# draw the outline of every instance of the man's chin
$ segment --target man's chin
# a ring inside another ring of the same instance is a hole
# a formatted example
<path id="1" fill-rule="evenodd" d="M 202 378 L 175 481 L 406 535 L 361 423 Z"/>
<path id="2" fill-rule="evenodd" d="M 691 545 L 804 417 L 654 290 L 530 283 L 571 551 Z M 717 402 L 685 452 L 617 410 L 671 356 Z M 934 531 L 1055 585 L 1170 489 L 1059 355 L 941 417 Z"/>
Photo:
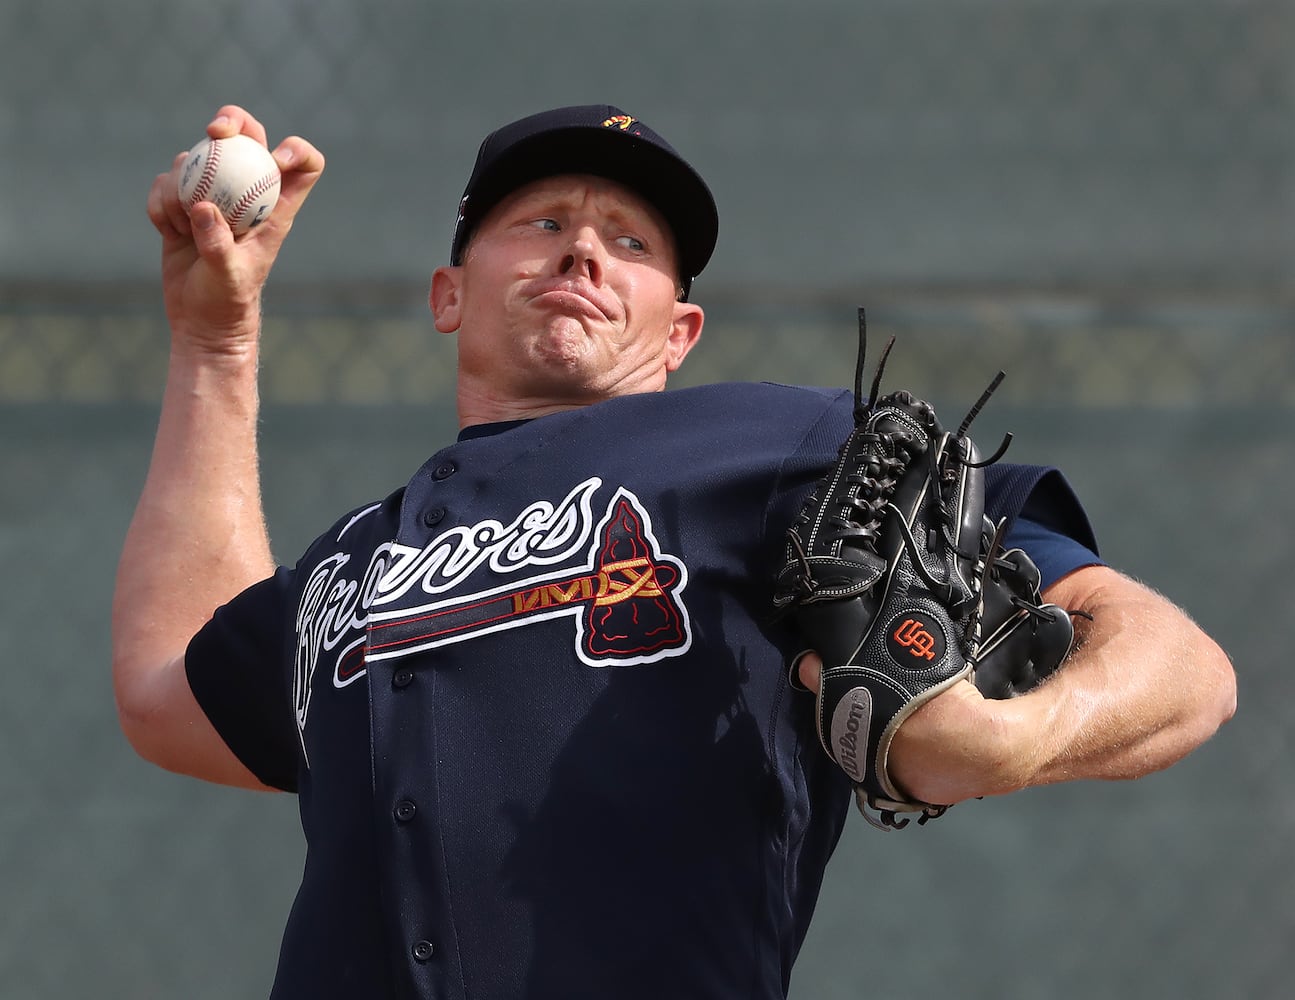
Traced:
<path id="1" fill-rule="evenodd" d="M 577 370 L 595 361 L 597 339 L 580 318 L 566 316 L 552 317 L 530 340 L 528 354 L 540 367 Z"/>

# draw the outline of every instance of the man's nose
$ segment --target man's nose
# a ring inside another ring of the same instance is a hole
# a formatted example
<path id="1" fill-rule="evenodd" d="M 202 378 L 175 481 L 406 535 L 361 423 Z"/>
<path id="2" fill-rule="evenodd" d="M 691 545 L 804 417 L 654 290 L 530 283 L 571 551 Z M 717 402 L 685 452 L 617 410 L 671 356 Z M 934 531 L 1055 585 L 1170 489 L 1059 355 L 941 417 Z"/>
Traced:
<path id="1" fill-rule="evenodd" d="M 604 257 L 605 251 L 600 240 L 588 226 L 575 231 L 570 244 L 559 265 L 560 274 L 569 274 L 574 271 L 583 275 L 596 285 L 602 283 L 604 272 Z"/>

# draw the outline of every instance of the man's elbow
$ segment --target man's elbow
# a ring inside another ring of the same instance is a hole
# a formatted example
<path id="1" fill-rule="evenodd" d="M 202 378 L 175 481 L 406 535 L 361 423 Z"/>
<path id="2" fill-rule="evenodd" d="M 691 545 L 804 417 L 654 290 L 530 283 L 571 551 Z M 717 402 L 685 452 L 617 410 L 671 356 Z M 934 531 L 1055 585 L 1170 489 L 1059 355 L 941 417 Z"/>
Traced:
<path id="1" fill-rule="evenodd" d="M 1180 694 L 1181 706 L 1177 722 L 1177 734 L 1185 753 L 1209 740 L 1235 715 L 1237 704 L 1236 675 L 1230 659 L 1220 646 L 1203 636 L 1191 653 L 1191 670 L 1183 675 L 1182 680 L 1187 689 Z"/>
<path id="2" fill-rule="evenodd" d="M 1235 715 L 1237 704 L 1237 688 L 1235 668 L 1224 650 L 1211 640 L 1204 655 L 1203 684 L 1209 694 L 1204 711 L 1204 723 L 1209 726 L 1209 736 Z"/>
<path id="3" fill-rule="evenodd" d="M 162 722 L 158 705 L 139 690 L 140 685 L 129 685 L 118 682 L 113 685 L 119 726 L 128 743 L 139 757 L 155 765 L 164 766 L 163 742 L 160 737 Z"/>
<path id="4" fill-rule="evenodd" d="M 175 704 L 167 693 L 177 672 L 183 676 L 183 662 L 181 658 L 151 669 L 118 657 L 113 664 L 113 690 L 119 725 L 129 745 L 144 760 L 169 770 L 175 770 L 172 759 Z"/>

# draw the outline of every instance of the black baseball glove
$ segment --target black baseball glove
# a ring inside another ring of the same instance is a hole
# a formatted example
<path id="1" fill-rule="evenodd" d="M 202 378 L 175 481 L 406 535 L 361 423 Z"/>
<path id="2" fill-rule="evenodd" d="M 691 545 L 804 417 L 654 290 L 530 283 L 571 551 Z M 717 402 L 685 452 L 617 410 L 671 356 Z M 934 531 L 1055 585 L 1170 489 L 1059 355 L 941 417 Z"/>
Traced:
<path id="1" fill-rule="evenodd" d="M 1002 377 L 1001 371 L 955 433 L 946 432 L 931 405 L 902 390 L 877 397 L 889 344 L 878 365 L 869 397 L 861 395 L 867 325 L 859 310 L 859 353 L 855 379 L 855 428 L 843 444 L 835 464 L 806 501 L 788 534 L 785 558 L 776 581 L 774 607 L 791 612 L 806 642 L 823 660 L 817 715 L 820 742 L 855 784 L 857 804 L 869 821 L 886 828 L 907 826 L 898 813 L 918 813 L 920 823 L 943 813 L 948 805 L 914 800 L 893 782 L 887 768 L 888 751 L 898 727 L 922 704 L 959 682 L 972 678 L 986 697 L 1002 698 L 1025 692 L 1057 668 L 1070 649 L 1073 633 L 1070 616 L 1059 607 L 1040 604 L 1038 571 L 1022 551 L 1000 552 L 1001 527 L 985 518 L 984 468 L 1001 457 L 1010 441 L 1010 434 L 991 458 L 984 459 L 966 430 Z"/>

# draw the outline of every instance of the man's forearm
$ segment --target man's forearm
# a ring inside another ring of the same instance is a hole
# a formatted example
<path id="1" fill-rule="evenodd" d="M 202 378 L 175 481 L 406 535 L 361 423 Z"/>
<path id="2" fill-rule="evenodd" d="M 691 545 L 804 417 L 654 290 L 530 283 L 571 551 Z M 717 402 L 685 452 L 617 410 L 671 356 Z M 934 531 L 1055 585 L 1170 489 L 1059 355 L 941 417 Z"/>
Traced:
<path id="1" fill-rule="evenodd" d="M 188 641 L 219 605 L 274 570 L 261 503 L 257 450 L 256 356 L 193 358 L 178 350 L 173 355 L 148 475 L 125 541 L 119 565 L 113 612 L 114 683 L 125 711 L 134 697 L 147 698 L 148 672 L 181 655 Z"/>
<path id="2" fill-rule="evenodd" d="M 1210 737 L 1235 711 L 1235 683 L 1231 666 L 1224 652 L 1172 603 L 1135 583 L 1106 570 L 1106 581 L 1086 595 L 1083 609 L 1093 615 L 1092 621 L 1080 621 L 1079 645 L 1053 682 L 1043 685 L 1033 703 L 1028 696 L 1019 702 L 1035 716 L 1030 725 L 1043 736 L 1029 784 L 1043 784 L 1079 778 L 1132 779 L 1170 766 Z"/>

